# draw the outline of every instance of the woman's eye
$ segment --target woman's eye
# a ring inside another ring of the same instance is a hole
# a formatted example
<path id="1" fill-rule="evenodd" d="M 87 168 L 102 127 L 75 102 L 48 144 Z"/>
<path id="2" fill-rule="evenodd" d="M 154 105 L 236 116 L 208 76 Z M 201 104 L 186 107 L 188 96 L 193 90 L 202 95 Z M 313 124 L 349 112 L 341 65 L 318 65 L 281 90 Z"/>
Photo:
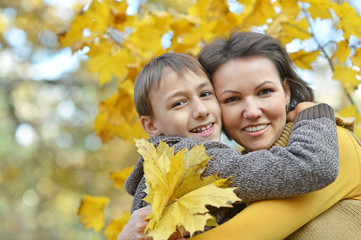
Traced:
<path id="1" fill-rule="evenodd" d="M 172 105 L 172 108 L 174 108 L 182 105 L 186 102 L 183 101 L 178 101 Z"/>
<path id="2" fill-rule="evenodd" d="M 201 97 L 207 97 L 211 95 L 212 95 L 212 93 L 208 91 L 204 91 L 206 92 L 202 92 L 200 96 Z"/>
<path id="3" fill-rule="evenodd" d="M 260 91 L 259 91 L 258 95 L 268 95 L 274 91 L 271 89 L 264 89 Z"/>
<path id="4" fill-rule="evenodd" d="M 237 97 L 229 97 L 231 98 L 227 98 L 224 102 L 224 103 L 228 103 L 233 102 L 239 100 L 239 98 Z"/>

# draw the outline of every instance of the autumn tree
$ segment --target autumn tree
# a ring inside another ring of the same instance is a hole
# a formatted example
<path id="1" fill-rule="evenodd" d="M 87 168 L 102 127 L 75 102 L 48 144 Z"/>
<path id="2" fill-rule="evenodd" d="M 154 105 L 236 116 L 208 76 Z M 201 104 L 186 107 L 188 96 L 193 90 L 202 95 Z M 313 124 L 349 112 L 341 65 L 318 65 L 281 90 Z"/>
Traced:
<path id="1" fill-rule="evenodd" d="M 133 14 L 127 13 L 128 5 L 126 1 L 104 0 L 95 0 L 77 14 L 68 30 L 60 38 L 63 46 L 70 46 L 73 52 L 87 50 L 89 71 L 98 76 L 100 88 L 115 82 L 117 87 L 112 95 L 99 103 L 97 116 L 94 126 L 97 133 L 105 144 L 116 136 L 132 142 L 134 138 L 146 137 L 140 126 L 133 102 L 133 85 L 138 72 L 149 60 L 166 52 L 183 52 L 196 56 L 203 45 L 214 37 L 226 35 L 235 28 L 265 32 L 276 38 L 285 46 L 296 46 L 290 54 L 299 71 L 318 72 L 321 64 L 330 75 L 334 82 L 338 82 L 340 87 L 339 104 L 335 110 L 343 117 L 355 117 L 355 132 L 361 138 L 360 96 L 356 94 L 360 85 L 361 49 L 361 18 L 353 6 L 353 2 L 325 0 L 276 0 L 272 1 L 252 0 L 228 1 L 224 0 L 170 1 L 148 1 Z M 321 39 L 316 29 L 319 23 L 328 24 L 330 31 L 337 33 L 337 39 Z"/>

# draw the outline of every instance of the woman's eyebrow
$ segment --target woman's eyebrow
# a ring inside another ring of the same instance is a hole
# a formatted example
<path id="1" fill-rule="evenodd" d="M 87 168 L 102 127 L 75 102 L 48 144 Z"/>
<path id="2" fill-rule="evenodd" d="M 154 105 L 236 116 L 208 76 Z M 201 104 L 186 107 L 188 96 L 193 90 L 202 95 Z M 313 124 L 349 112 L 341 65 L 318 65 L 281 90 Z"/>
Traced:
<path id="1" fill-rule="evenodd" d="M 273 84 L 274 86 L 275 83 L 271 81 L 266 81 L 260 84 L 255 87 L 256 90 L 260 88 L 264 85 L 269 84 Z"/>
<path id="2" fill-rule="evenodd" d="M 235 94 L 239 94 L 240 92 L 239 91 L 231 90 L 226 90 L 219 95 L 220 97 L 225 94 L 228 93 Z"/>

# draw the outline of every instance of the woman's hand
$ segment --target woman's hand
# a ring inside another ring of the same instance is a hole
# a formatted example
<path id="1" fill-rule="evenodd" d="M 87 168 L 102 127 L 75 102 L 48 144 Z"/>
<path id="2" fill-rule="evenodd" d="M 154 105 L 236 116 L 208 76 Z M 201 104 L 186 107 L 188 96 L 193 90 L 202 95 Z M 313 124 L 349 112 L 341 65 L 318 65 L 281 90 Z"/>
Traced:
<path id="1" fill-rule="evenodd" d="M 145 219 L 147 215 L 151 212 L 151 206 L 146 206 L 146 207 L 138 209 L 139 210 L 134 211 L 130 218 L 128 222 L 119 235 L 118 234 L 117 240 L 143 240 L 145 239 L 145 235 L 144 231 L 148 223 Z M 153 239 L 151 238 L 147 238 L 147 239 Z"/>
<path id="2" fill-rule="evenodd" d="M 313 102 L 302 102 L 300 103 L 296 106 L 294 110 L 293 110 L 287 114 L 287 120 L 290 121 L 295 121 L 298 113 L 305 109 L 310 108 L 308 107 L 312 107 L 318 104 L 315 103 Z"/>

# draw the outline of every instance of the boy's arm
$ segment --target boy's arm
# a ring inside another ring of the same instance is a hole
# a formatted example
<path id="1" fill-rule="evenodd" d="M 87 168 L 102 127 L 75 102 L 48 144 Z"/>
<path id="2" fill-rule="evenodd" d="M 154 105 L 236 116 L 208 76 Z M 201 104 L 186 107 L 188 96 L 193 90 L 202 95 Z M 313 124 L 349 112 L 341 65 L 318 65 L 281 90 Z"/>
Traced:
<path id="1" fill-rule="evenodd" d="M 235 191 L 240 198 L 245 201 L 253 201 L 258 200 L 294 196 L 323 188 L 334 181 L 337 177 L 339 161 L 336 127 L 332 108 L 326 104 L 320 104 L 313 107 L 306 109 L 298 114 L 290 139 L 289 146 L 285 148 L 279 147 L 275 147 L 270 150 L 262 150 L 251 152 L 245 155 L 234 149 L 218 148 L 211 148 L 206 146 L 215 143 L 205 143 L 206 148 L 208 148 L 207 153 L 213 157 L 208 164 L 204 175 L 210 175 L 218 172 L 218 175 L 223 178 L 233 176 L 231 187 L 238 187 Z"/>
<path id="2" fill-rule="evenodd" d="M 340 169 L 339 174 L 336 180 L 328 186 L 320 190 L 295 197 L 260 201 L 251 204 L 240 213 L 227 222 L 217 227 L 197 236 L 191 239 L 198 240 L 226 239 L 261 240 L 265 239 L 274 240 L 283 239 L 290 234 L 329 208 L 340 200 L 348 198 L 361 200 L 361 168 L 360 164 L 361 150 L 355 139 L 344 129 L 338 127 L 338 133 L 340 141 Z"/>

